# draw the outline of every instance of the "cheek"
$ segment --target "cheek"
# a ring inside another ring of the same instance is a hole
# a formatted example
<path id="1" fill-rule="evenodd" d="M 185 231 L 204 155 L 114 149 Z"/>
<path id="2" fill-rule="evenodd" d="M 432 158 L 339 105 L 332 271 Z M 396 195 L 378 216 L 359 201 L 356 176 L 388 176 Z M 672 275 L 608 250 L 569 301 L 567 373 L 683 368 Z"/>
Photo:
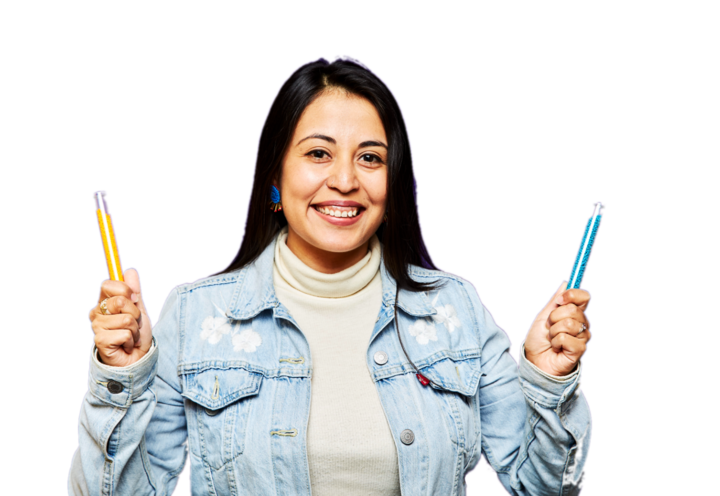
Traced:
<path id="1" fill-rule="evenodd" d="M 375 174 L 366 183 L 365 188 L 371 202 L 375 205 L 381 207 L 385 206 L 387 195 L 387 178 L 386 174 Z"/>
<path id="2" fill-rule="evenodd" d="M 308 168 L 294 166 L 290 163 L 284 167 L 282 179 L 281 190 L 283 204 L 306 203 L 312 198 L 322 185 L 324 178 Z"/>

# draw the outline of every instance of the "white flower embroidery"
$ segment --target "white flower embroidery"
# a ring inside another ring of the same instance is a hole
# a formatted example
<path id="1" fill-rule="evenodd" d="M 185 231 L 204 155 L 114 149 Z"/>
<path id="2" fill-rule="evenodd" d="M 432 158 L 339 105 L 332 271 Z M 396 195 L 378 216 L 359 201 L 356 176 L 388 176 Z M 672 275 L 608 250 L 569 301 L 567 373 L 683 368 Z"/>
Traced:
<path id="1" fill-rule="evenodd" d="M 450 304 L 445 304 L 447 305 L 434 306 L 437 313 L 431 316 L 435 323 L 440 324 L 444 324 L 450 334 L 457 328 L 461 327 L 461 322 L 454 307 Z M 432 304 L 435 305 L 439 296 L 439 292 L 433 300 Z"/>
<path id="2" fill-rule="evenodd" d="M 429 340 L 437 341 L 437 337 L 435 325 L 430 321 L 424 319 L 416 321 L 413 325 L 409 325 L 409 331 L 412 336 L 416 337 L 417 342 L 423 345 L 428 344 Z"/>
<path id="3" fill-rule="evenodd" d="M 439 324 L 444 324 L 449 332 L 452 333 L 457 328 L 461 327 L 461 321 L 457 316 L 456 311 L 451 304 L 448 304 L 435 307 L 437 314 L 432 316 L 434 321 Z"/>
<path id="4" fill-rule="evenodd" d="M 218 317 L 208 316 L 203 321 L 201 325 L 202 330 L 201 339 L 206 340 L 211 344 L 217 344 L 222 339 L 223 335 L 228 334 L 230 331 L 232 326 L 225 317 Z"/>
<path id="5" fill-rule="evenodd" d="M 255 352 L 262 343 L 262 339 L 259 334 L 251 329 L 246 329 L 239 333 L 240 334 L 233 335 L 232 340 L 234 347 L 234 351 L 244 351 L 250 353 Z"/>

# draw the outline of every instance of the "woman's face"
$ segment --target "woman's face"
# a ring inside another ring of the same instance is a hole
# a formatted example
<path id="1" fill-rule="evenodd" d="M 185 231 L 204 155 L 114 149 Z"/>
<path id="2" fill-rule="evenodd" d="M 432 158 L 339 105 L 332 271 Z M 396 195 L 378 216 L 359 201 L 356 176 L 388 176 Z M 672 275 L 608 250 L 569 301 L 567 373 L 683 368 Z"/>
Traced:
<path id="1" fill-rule="evenodd" d="M 287 245 L 307 265 L 322 272 L 336 272 L 350 266 L 365 256 L 369 240 L 381 224 L 385 212 L 387 188 L 387 140 L 384 128 L 376 109 L 369 101 L 341 90 L 331 90 L 321 94 L 307 107 L 299 120 L 284 158 L 279 186 L 284 213 L 289 225 Z"/>

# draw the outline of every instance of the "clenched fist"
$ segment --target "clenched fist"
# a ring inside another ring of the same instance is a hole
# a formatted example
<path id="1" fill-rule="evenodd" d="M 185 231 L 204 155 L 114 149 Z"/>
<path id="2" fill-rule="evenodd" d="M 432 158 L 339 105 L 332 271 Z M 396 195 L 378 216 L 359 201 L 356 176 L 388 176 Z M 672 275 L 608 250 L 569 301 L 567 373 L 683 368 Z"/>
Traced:
<path id="1" fill-rule="evenodd" d="M 106 365 L 120 367 L 128 366 L 140 360 L 150 349 L 152 342 L 151 323 L 142 299 L 138 273 L 133 269 L 128 269 L 124 274 L 125 282 L 109 280 L 102 282 L 98 303 L 90 312 L 89 316 L 95 336 L 95 344 L 98 350 L 99 359 Z M 104 300 L 107 314 L 103 312 L 101 305 Z"/>

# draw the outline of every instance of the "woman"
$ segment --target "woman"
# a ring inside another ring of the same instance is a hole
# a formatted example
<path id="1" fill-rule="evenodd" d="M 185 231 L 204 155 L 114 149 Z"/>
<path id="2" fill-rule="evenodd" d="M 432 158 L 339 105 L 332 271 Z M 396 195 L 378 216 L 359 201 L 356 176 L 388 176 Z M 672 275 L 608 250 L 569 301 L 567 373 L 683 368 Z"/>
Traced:
<path id="1" fill-rule="evenodd" d="M 299 68 L 281 88 L 262 131 L 245 235 L 237 257 L 225 271 L 172 291 L 153 330 L 142 301 L 137 272 L 128 270 L 125 282 L 104 281 L 98 305 L 90 313 L 97 348 L 91 363 L 89 387 L 80 417 L 80 447 L 74 458 L 69 485 L 74 494 L 170 494 L 189 452 L 193 494 L 309 495 L 350 494 L 464 495 L 464 477 L 484 453 L 508 491 L 514 494 L 568 494 L 578 489 L 589 440 L 590 423 L 587 405 L 578 389 L 580 358 L 590 337 L 583 311 L 590 298 L 586 291 L 559 289 L 531 326 L 518 366 L 508 354 L 509 340 L 493 321 L 469 283 L 435 268 L 423 242 L 417 216 L 409 144 L 400 110 L 386 86 L 368 70 L 351 61 L 318 61 Z"/>

